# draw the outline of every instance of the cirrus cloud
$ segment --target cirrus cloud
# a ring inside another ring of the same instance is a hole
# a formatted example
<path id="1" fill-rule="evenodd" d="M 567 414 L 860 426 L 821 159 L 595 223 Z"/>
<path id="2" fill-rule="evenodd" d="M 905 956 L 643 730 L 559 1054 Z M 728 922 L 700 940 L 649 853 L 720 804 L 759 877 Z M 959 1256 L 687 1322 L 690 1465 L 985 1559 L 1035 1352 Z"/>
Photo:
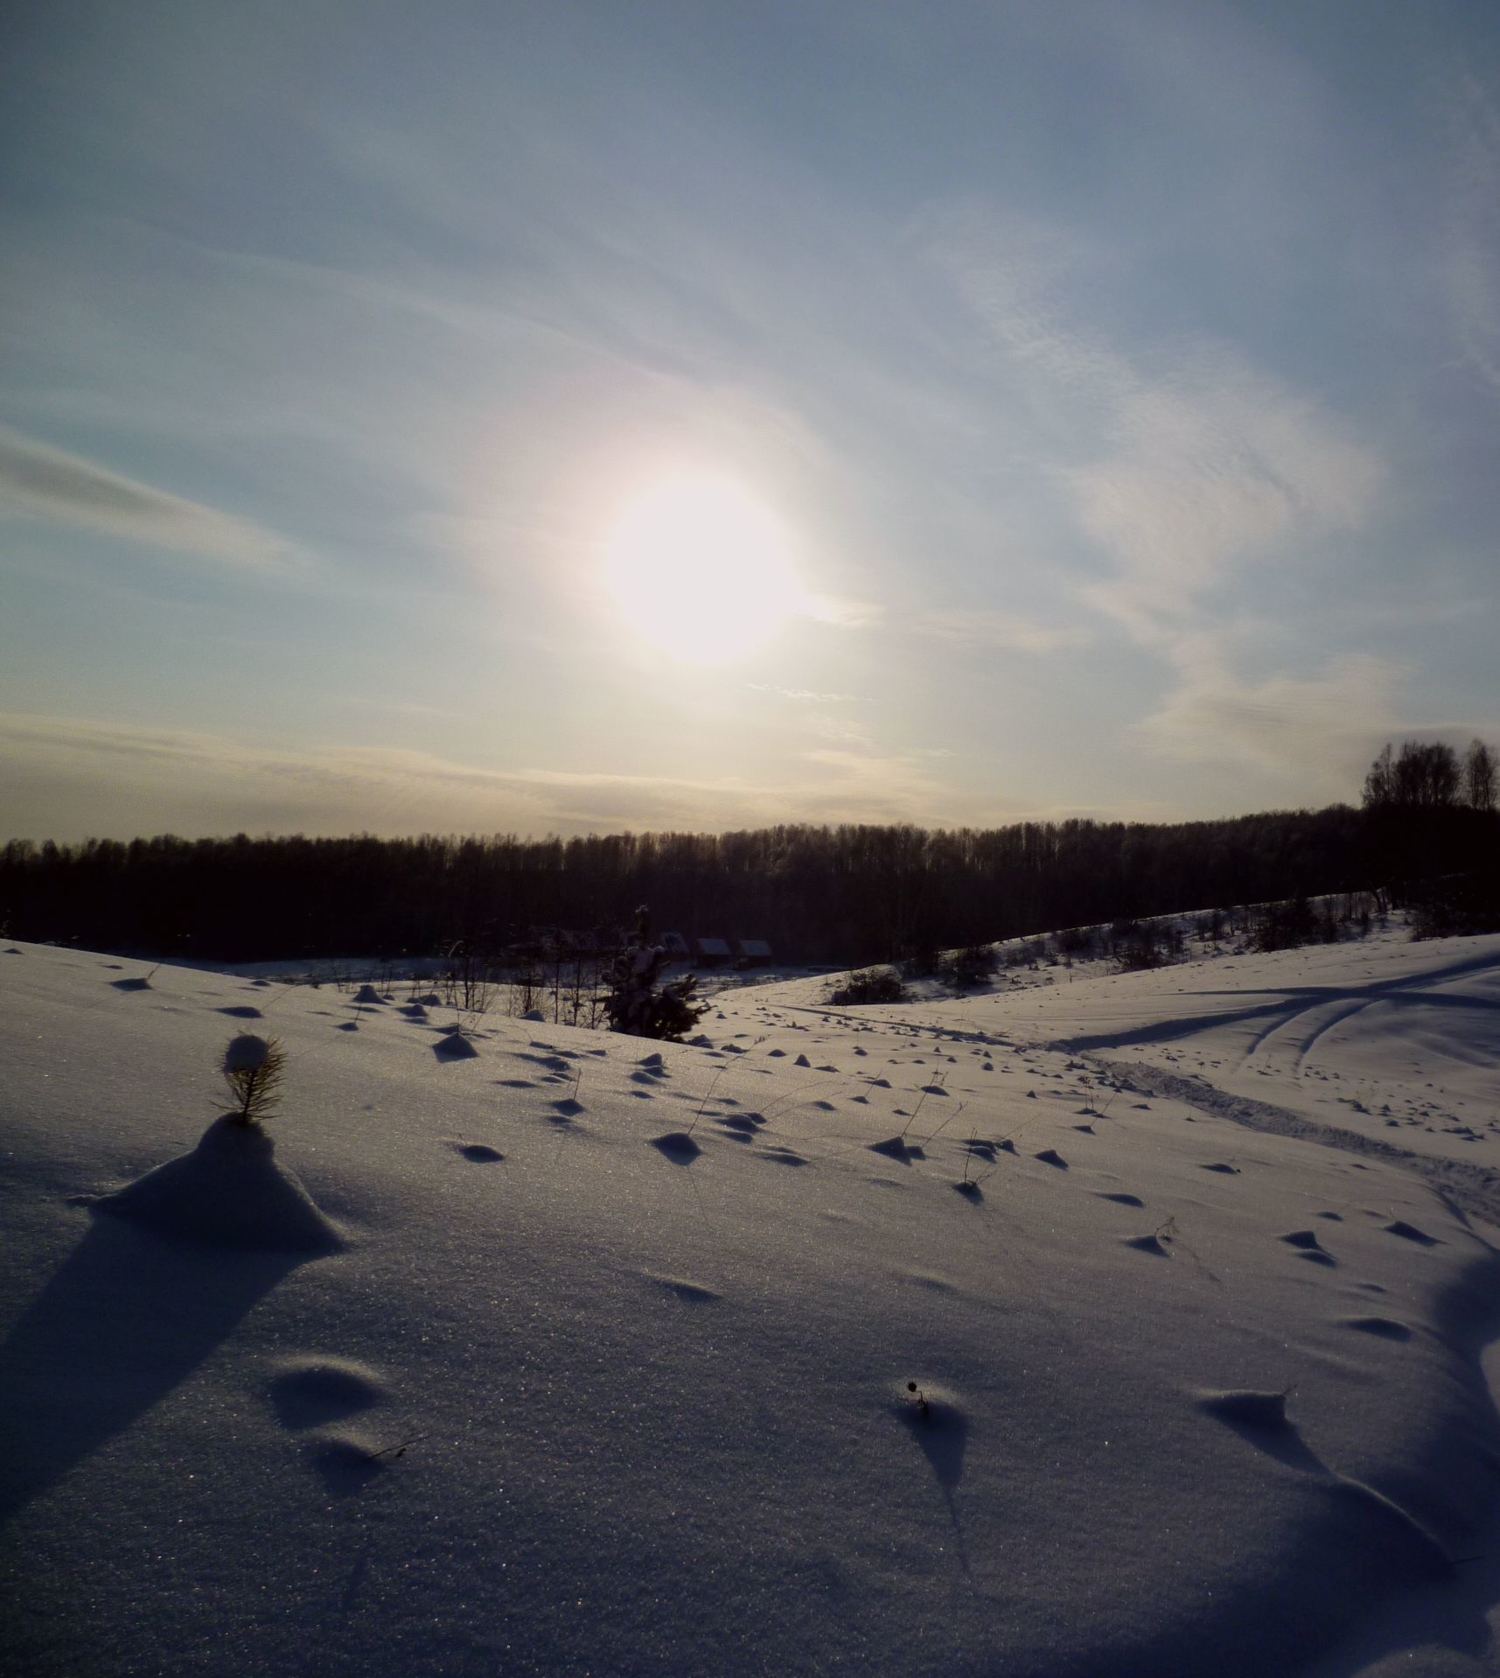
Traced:
<path id="1" fill-rule="evenodd" d="M 172 831 L 189 836 L 267 830 L 327 835 L 363 831 L 385 836 L 425 832 L 583 833 L 643 828 L 711 831 L 784 822 L 972 820 L 979 811 L 929 774 L 920 754 L 882 754 L 863 739 L 838 738 L 800 753 L 777 785 L 729 775 L 712 779 L 527 768 L 489 770 L 423 752 L 368 747 L 288 748 L 220 735 L 67 717 L 0 713 L 0 776 L 7 788 L 8 837 L 68 839 Z"/>
<path id="2" fill-rule="evenodd" d="M 83 527 L 112 536 L 234 565 L 258 569 L 279 567 L 286 557 L 284 544 L 260 527 L 197 502 L 179 497 L 8 429 L 0 428 L 0 510 Z"/>

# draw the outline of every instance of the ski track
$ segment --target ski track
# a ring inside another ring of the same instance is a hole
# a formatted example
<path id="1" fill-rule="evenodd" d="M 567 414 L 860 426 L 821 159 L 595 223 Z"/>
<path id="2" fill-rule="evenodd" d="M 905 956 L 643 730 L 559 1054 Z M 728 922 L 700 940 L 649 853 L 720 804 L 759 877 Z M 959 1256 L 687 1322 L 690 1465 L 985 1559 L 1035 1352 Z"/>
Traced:
<path id="1" fill-rule="evenodd" d="M 1195 1035 L 1202 1031 L 1270 1017 L 1270 1023 L 1252 1040 L 1244 1056 L 1247 1060 L 1274 1036 L 1292 1026 L 1305 1015 L 1327 1009 L 1344 1010 L 1317 1028 L 1298 1046 L 1296 1065 L 1298 1069 L 1316 1041 L 1328 1030 L 1377 1001 L 1441 1002 L 1441 987 L 1458 978 L 1500 970 L 1500 963 L 1490 954 L 1459 960 L 1429 973 L 1376 981 L 1354 996 L 1325 986 L 1290 986 L 1276 993 L 1276 999 L 1222 1012 L 1187 1015 L 1121 1031 L 1063 1038 L 1044 1045 L 1060 1052 L 1077 1053 L 1149 1043 L 1164 1043 Z M 1479 1008 L 1500 1006 L 1495 1000 L 1483 997 L 1452 999 Z M 1202 991 L 1199 996 L 1236 995 L 1243 999 L 1247 993 Z"/>
<path id="2" fill-rule="evenodd" d="M 1335 1005 L 1321 1023 L 1317 1023 L 1297 1044 L 1294 1071 L 1300 1075 L 1308 1056 L 1323 1036 L 1337 1026 L 1363 1012 L 1373 1004 L 1374 999 L 1364 998 L 1351 1003 Z M 1310 1010 L 1315 1015 L 1323 1010 Z M 1289 1024 L 1303 1016 L 1298 1015 Z"/>
<path id="3" fill-rule="evenodd" d="M 1148 1094 L 1178 1100 L 1204 1114 L 1228 1120 L 1254 1130 L 1310 1142 L 1376 1159 L 1420 1175 L 1456 1215 L 1478 1219 L 1500 1229 L 1500 1170 L 1419 1153 L 1342 1128 L 1321 1123 L 1273 1104 L 1227 1093 L 1203 1078 L 1167 1072 L 1149 1063 L 1107 1060 L 1090 1054 L 1090 1062 L 1103 1073 L 1128 1082 Z"/>

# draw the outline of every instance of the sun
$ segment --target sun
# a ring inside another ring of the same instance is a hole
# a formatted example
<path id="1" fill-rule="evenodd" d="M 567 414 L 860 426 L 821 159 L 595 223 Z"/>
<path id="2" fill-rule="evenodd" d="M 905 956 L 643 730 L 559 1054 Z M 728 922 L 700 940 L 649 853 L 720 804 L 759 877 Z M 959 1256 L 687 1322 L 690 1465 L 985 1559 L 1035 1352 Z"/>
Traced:
<path id="1" fill-rule="evenodd" d="M 605 582 L 627 621 L 640 636 L 680 660 L 709 664 L 726 662 L 763 646 L 797 609 L 801 594 L 791 565 L 787 533 L 763 503 L 731 479 L 684 475 L 662 481 L 630 503 L 611 531 L 604 545 Z"/>

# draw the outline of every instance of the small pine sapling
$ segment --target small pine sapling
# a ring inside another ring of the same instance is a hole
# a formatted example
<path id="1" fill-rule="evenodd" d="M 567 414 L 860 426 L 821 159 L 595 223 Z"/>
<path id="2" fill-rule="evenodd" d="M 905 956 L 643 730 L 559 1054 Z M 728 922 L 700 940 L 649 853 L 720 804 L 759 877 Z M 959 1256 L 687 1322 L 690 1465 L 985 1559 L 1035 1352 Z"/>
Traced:
<path id="1" fill-rule="evenodd" d="M 258 1125 L 272 1114 L 281 1101 L 281 1086 L 287 1058 L 277 1039 L 245 1034 L 231 1040 L 223 1056 L 222 1071 L 235 1105 L 230 1117 L 246 1127 Z"/>
<path id="2" fill-rule="evenodd" d="M 681 1041 L 708 1011 L 709 1005 L 695 1000 L 695 977 L 690 974 L 667 982 L 660 977 L 672 958 L 666 947 L 651 943 L 649 911 L 643 906 L 638 912 L 636 928 L 615 954 L 608 980 L 609 990 L 602 1007 L 613 1031 L 660 1040 Z"/>

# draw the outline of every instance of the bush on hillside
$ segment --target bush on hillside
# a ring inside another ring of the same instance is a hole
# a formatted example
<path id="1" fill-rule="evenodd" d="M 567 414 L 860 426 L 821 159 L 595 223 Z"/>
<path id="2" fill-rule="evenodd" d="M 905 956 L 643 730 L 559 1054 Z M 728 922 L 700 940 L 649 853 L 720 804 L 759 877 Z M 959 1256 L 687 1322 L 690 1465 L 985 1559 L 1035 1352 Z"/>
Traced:
<path id="1" fill-rule="evenodd" d="M 1254 947 L 1261 953 L 1299 947 L 1323 937 L 1322 923 L 1306 897 L 1298 897 L 1287 902 L 1268 904 L 1262 910 L 1254 932 Z"/>
<path id="2" fill-rule="evenodd" d="M 956 950 L 943 957 L 939 965 L 939 974 L 945 984 L 957 993 L 987 985 L 993 978 L 997 965 L 997 957 L 992 945 L 980 944 Z"/>
<path id="3" fill-rule="evenodd" d="M 1500 881 L 1467 876 L 1436 883 L 1425 891 L 1412 913 L 1412 934 L 1413 940 L 1500 932 Z"/>
<path id="4" fill-rule="evenodd" d="M 830 1005 L 844 1006 L 902 1002 L 906 997 L 905 987 L 898 973 L 891 967 L 865 969 L 851 973 L 845 984 L 832 990 L 826 999 Z"/>
<path id="5" fill-rule="evenodd" d="M 1142 971 L 1156 968 L 1165 964 L 1165 957 L 1150 937 L 1137 936 L 1120 945 L 1117 950 L 1117 958 L 1121 971 Z"/>

